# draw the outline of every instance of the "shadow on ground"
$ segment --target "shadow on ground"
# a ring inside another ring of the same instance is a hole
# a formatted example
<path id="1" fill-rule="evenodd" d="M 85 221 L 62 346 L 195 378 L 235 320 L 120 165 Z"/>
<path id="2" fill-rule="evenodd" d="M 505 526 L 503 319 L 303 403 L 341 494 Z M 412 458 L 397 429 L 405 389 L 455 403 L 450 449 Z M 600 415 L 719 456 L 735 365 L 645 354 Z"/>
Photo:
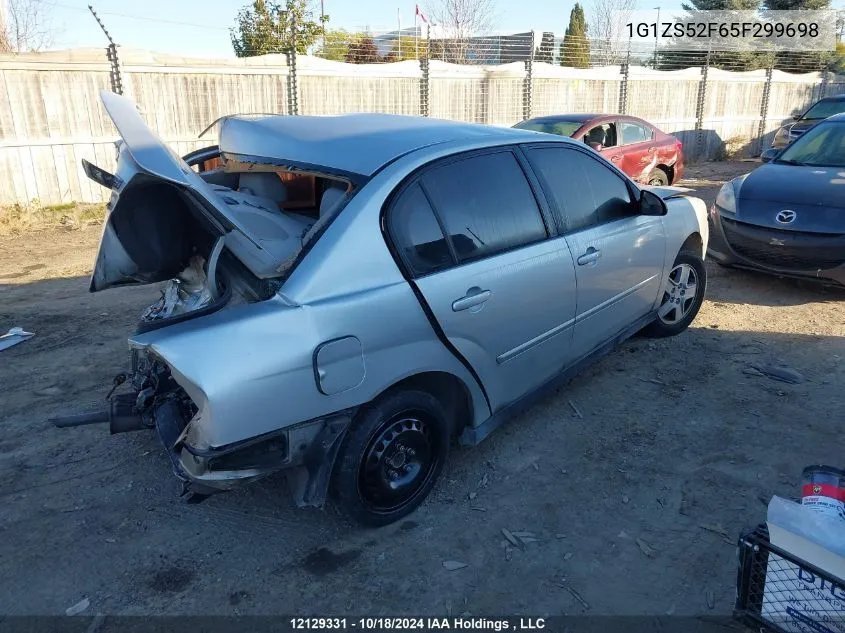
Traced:
<path id="1" fill-rule="evenodd" d="M 0 375 L 3 396 L 0 468 L 5 484 L 0 497 L 0 557 L 6 570 L 0 593 L 1 614 L 58 614 L 87 597 L 91 612 L 114 614 L 493 614 L 729 614 L 735 597 L 735 540 L 741 529 L 763 521 L 770 495 L 797 496 L 802 468 L 811 462 L 841 463 L 840 421 L 845 395 L 841 358 L 845 356 L 838 306 L 795 291 L 777 280 L 723 270 L 711 280 L 711 297 L 691 330 L 670 340 L 633 339 L 475 448 L 455 451 L 436 491 L 420 510 L 396 525 L 377 530 L 358 529 L 330 509 L 305 511 L 292 508 L 283 478 L 277 477 L 191 507 L 181 502 L 165 451 L 151 432 L 109 437 L 104 428 L 54 429 L 45 421 L 51 414 L 100 407 L 111 377 L 127 367 L 126 335 L 134 328 L 139 312 L 158 295 L 153 288 L 124 289 L 88 295 L 86 277 L 1 286 L 0 328 L 18 325 L 36 332 L 36 338 L 1 353 Z M 776 383 L 752 368 L 779 362 L 803 374 L 801 384 Z M 513 548 L 501 530 L 530 532 L 525 548 Z M 443 561 L 466 562 L 464 569 L 448 572 Z M 562 587 L 573 588 L 590 609 Z"/>

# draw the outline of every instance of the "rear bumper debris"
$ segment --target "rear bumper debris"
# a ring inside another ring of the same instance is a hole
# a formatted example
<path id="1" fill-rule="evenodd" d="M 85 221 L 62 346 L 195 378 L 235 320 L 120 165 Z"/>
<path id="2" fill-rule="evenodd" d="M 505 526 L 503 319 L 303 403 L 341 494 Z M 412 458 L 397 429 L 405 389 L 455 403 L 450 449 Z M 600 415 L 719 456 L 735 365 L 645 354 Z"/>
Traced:
<path id="1" fill-rule="evenodd" d="M 177 401 L 165 401 L 155 410 L 154 417 L 157 432 L 170 457 L 174 473 L 184 484 L 183 495 L 188 495 L 190 501 L 237 488 L 280 471 L 287 473 L 296 505 L 320 507 L 324 504 L 335 459 L 352 418 L 352 412 L 341 412 L 330 417 L 306 422 L 238 444 L 206 450 L 201 450 L 187 444 L 184 440 L 186 426 Z"/>

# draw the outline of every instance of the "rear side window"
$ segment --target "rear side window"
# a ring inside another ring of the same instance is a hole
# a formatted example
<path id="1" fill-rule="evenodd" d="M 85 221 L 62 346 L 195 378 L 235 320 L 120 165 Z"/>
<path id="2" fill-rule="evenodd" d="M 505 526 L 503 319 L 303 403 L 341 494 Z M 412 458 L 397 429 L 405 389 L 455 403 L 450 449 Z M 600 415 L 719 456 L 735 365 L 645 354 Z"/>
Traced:
<path id="1" fill-rule="evenodd" d="M 452 242 L 459 261 L 463 262 L 492 255 L 547 238 L 546 228 L 530 186 L 515 156 L 508 151 L 473 156 L 451 162 L 426 172 L 422 177 L 422 182 Z"/>
<path id="2" fill-rule="evenodd" d="M 450 266 L 453 262 L 446 240 L 430 205 L 419 184 L 414 184 L 405 190 L 396 201 L 390 213 L 390 228 L 394 241 L 414 274 L 423 275 L 437 271 Z"/>
<path id="3" fill-rule="evenodd" d="M 573 232 L 632 215 L 633 211 L 632 199 L 626 181 L 599 160 L 579 151 L 566 148 L 532 148 L 527 151 L 530 161 L 563 216 L 567 232 Z"/>
<path id="4" fill-rule="evenodd" d="M 622 142 L 624 145 L 650 141 L 653 137 L 653 131 L 641 124 L 629 122 L 625 122 L 621 123 Z"/>

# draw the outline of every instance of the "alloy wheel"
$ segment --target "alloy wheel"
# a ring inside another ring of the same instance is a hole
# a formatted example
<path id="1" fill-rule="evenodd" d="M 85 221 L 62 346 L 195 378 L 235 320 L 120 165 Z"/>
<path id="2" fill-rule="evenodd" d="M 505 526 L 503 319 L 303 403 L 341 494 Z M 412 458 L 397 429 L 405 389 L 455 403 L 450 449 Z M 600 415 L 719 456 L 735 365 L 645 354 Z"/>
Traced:
<path id="1" fill-rule="evenodd" d="M 698 277 L 694 268 L 688 264 L 682 263 L 675 266 L 670 273 L 666 289 L 660 306 L 658 310 L 658 317 L 663 324 L 674 325 L 687 316 L 694 305 L 698 290 Z"/>

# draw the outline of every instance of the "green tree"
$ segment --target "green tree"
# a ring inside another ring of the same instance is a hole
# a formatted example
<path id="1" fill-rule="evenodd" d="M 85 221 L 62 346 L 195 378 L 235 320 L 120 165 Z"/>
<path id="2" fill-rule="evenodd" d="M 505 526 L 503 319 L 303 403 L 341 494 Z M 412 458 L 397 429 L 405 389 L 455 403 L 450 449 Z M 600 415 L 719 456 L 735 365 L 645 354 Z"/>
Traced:
<path id="1" fill-rule="evenodd" d="M 838 74 L 845 75 L 845 43 L 839 41 L 836 46 L 836 51 L 828 67 L 828 72 L 832 72 Z"/>
<path id="2" fill-rule="evenodd" d="M 376 46 L 373 40 L 370 36 L 366 35 L 361 37 L 354 42 L 350 44 L 345 61 L 349 63 L 361 64 L 376 63 L 380 61 L 380 57 Z"/>
<path id="3" fill-rule="evenodd" d="M 292 47 L 292 25 L 295 25 L 296 43 L 297 53 L 305 54 L 323 32 L 329 16 L 321 16 L 315 20 L 306 0 L 286 0 L 284 4 L 263 0 L 254 0 L 251 5 L 243 7 L 236 16 L 236 26 L 230 30 L 230 37 L 236 57 L 244 57 L 285 52 Z"/>
<path id="4" fill-rule="evenodd" d="M 830 9 L 831 0 L 764 0 L 764 5 L 767 10 L 816 10 Z"/>
<path id="5" fill-rule="evenodd" d="M 364 35 L 360 33 L 352 33 L 345 30 L 331 30 L 326 32 L 324 37 L 318 38 L 320 43 L 315 52 L 315 55 L 322 58 L 335 61 L 345 61 L 351 45 Z"/>
<path id="6" fill-rule="evenodd" d="M 418 53 L 420 58 L 424 57 L 424 52 L 426 44 L 425 38 L 420 38 L 418 42 L 414 36 L 400 36 L 385 57 L 385 61 L 397 61 L 412 60 L 416 59 Z"/>
<path id="7" fill-rule="evenodd" d="M 671 70 L 704 66 L 707 59 L 707 52 L 699 49 L 694 50 L 684 49 L 683 41 L 675 43 L 671 43 L 662 49 L 655 60 L 655 68 L 662 70 Z M 751 51 L 715 51 L 710 53 L 710 67 L 734 71 L 747 71 L 767 67 L 769 58 L 767 55 Z M 681 4 L 682 9 L 688 13 L 687 20 L 696 21 L 696 13 L 703 11 L 755 11 L 759 9 L 761 0 L 690 0 Z"/>
<path id="8" fill-rule="evenodd" d="M 585 18 L 584 11 L 580 4 L 576 2 L 571 12 L 568 26 L 560 46 L 560 65 L 581 68 L 588 68 L 590 56 L 589 43 L 587 36 L 588 25 Z"/>
<path id="9" fill-rule="evenodd" d="M 538 62 L 552 63 L 553 59 L 554 39 L 554 32 L 543 32 L 541 38 L 539 46 L 535 52 L 534 60 Z"/>

